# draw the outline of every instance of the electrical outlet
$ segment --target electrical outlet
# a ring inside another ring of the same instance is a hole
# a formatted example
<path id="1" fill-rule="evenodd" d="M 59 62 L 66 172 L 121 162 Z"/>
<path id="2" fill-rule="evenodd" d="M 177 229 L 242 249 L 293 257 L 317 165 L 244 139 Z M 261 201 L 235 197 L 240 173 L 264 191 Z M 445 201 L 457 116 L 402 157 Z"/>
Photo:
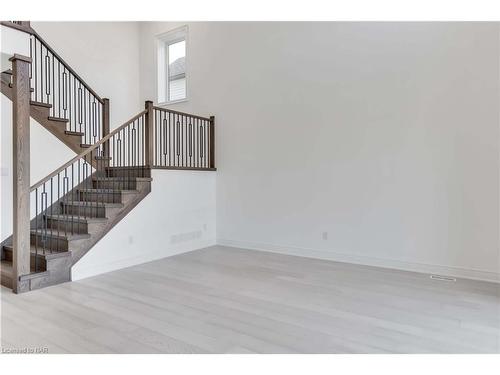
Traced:
<path id="1" fill-rule="evenodd" d="M 129 244 L 133 244 L 134 242 L 134 237 L 133 236 L 129 236 L 128 238 L 128 242 Z"/>
<path id="2" fill-rule="evenodd" d="M 322 239 L 324 240 L 328 240 L 328 232 L 322 232 Z"/>
<path id="3" fill-rule="evenodd" d="M 203 230 L 206 231 L 207 229 L 207 224 L 205 224 L 207 223 L 203 224 Z"/>

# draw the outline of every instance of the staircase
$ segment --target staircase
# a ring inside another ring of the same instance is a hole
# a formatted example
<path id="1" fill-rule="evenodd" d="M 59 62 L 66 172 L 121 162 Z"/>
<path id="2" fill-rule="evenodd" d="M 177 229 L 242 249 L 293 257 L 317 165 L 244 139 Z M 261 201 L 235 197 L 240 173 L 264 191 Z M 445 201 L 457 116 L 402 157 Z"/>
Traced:
<path id="1" fill-rule="evenodd" d="M 37 289 L 71 280 L 71 269 L 86 253 L 152 191 L 151 169 L 215 170 L 214 149 L 214 117 L 208 118 L 155 107 L 151 101 L 147 101 L 144 110 L 112 131 L 109 131 L 109 101 L 98 96 L 30 26 L 16 23 L 10 26 L 31 35 L 32 58 L 13 56 L 13 69 L 1 73 L 1 92 L 13 101 L 15 134 L 14 167 L 15 179 L 18 183 L 14 185 L 14 234 L 1 243 L 1 284 L 17 293 Z M 29 188 L 29 147 L 25 147 L 31 116 L 78 155 Z M 44 58 L 37 64 L 37 47 Z M 62 71 L 57 78 L 49 72 Z"/>

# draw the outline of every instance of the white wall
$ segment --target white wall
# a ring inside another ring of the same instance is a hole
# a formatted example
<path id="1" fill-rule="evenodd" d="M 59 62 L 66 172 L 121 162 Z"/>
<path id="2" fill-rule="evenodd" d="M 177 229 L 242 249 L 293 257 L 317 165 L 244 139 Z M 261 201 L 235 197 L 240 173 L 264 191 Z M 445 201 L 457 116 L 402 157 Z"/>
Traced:
<path id="1" fill-rule="evenodd" d="M 217 116 L 217 243 L 332 259 L 487 279 L 499 279 L 499 198 L 499 27 L 491 23 L 212 23 L 189 23 L 187 72 L 189 100 L 171 108 Z M 142 97 L 155 97 L 155 51 L 154 36 L 180 26 L 184 23 L 142 23 L 141 28 L 141 55 L 140 78 Z"/>
<path id="2" fill-rule="evenodd" d="M 72 268 L 72 278 L 75 280 L 118 269 L 162 258 L 184 252 L 215 245 L 216 241 L 216 225 L 215 200 L 216 174 L 212 172 L 201 172 L 153 170 L 152 192 L 121 221 L 88 253 Z"/>

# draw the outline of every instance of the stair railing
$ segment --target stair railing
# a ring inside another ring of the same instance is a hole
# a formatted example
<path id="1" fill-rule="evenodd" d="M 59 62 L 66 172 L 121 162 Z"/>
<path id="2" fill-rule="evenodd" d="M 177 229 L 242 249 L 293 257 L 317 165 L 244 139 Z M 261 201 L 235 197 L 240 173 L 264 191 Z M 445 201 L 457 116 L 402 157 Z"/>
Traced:
<path id="1" fill-rule="evenodd" d="M 135 190 L 135 178 L 140 177 L 149 177 L 151 168 L 166 169 L 215 170 L 214 157 L 214 117 L 207 118 L 156 107 L 148 100 L 144 110 L 44 178 L 31 186 L 30 191 L 31 213 L 31 240 L 35 271 L 41 270 L 41 265 L 38 261 L 38 254 L 67 251 L 67 244 L 61 239 L 71 235 L 85 234 L 87 218 L 104 218 L 106 205 L 120 203 L 120 190 Z M 64 216 L 64 225 L 59 219 Z"/>
<path id="2" fill-rule="evenodd" d="M 31 97 L 32 101 L 50 106 L 50 119 L 66 123 L 66 131 L 71 132 L 82 133 L 82 144 L 92 144 L 96 142 L 109 132 L 109 101 L 99 96 L 43 38 L 30 26 L 29 21 L 5 21 L 1 24 L 27 33 L 30 37 L 30 56 L 31 60 L 30 77 L 32 90 Z"/>
<path id="3" fill-rule="evenodd" d="M 147 118 L 148 112 L 144 110 L 135 116 L 50 174 L 31 186 L 30 191 L 31 211 L 32 215 L 31 226 L 32 252 L 34 256 L 34 271 L 42 270 L 37 254 L 47 254 L 68 251 L 66 237 L 85 234 L 87 227 L 86 218 L 105 218 L 105 205 L 119 204 L 120 190 L 135 190 L 135 177 L 144 177 L 147 166 L 146 159 L 145 139 L 147 135 Z M 106 148 L 111 156 L 103 156 Z"/>

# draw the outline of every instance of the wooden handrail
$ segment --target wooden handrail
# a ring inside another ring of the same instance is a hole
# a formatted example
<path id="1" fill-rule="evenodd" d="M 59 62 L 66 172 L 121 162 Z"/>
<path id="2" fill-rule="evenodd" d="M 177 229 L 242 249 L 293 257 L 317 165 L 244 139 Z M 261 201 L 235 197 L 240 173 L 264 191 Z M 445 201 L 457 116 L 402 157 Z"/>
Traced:
<path id="1" fill-rule="evenodd" d="M 79 154 L 47 176 L 43 178 L 39 181 L 30 187 L 30 192 L 34 191 L 37 188 L 45 182 L 49 180 L 68 167 L 78 160 L 83 158 L 105 142 L 109 140 L 111 137 L 136 120 L 148 112 L 146 109 L 135 116 L 128 120 L 122 125 L 115 129 L 83 152 Z"/>
<path id="2" fill-rule="evenodd" d="M 2 25 L 28 33 L 36 37 L 43 46 L 55 57 L 59 60 L 62 64 L 80 83 L 102 104 L 104 103 L 103 99 L 84 81 L 82 77 L 78 75 L 64 59 L 38 34 L 31 26 L 27 27 L 27 26 L 18 25 L 12 22 L 2 21 L 1 23 Z"/>
<path id="3" fill-rule="evenodd" d="M 156 106 L 153 106 L 154 109 L 166 112 L 184 116 L 195 118 L 202 120 L 210 121 L 212 119 L 205 117 L 199 116 L 183 112 L 176 111 L 160 107 Z"/>

